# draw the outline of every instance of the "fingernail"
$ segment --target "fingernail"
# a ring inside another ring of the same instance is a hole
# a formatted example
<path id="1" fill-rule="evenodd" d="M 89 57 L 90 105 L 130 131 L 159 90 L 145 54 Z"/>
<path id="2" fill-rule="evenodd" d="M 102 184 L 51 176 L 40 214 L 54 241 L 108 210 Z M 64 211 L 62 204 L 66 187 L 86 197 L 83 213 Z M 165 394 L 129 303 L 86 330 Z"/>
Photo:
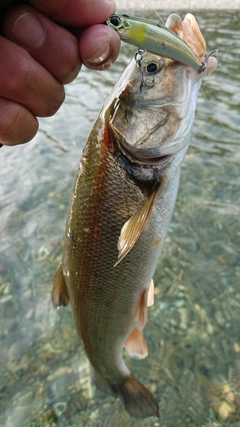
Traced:
<path id="1" fill-rule="evenodd" d="M 116 10 L 116 4 L 115 0 L 106 0 L 106 2 L 111 3 L 112 7 L 114 10 L 113 14 Z"/>
<path id="2" fill-rule="evenodd" d="M 46 36 L 45 31 L 40 21 L 31 13 L 25 13 L 18 18 L 15 23 L 12 30 L 12 37 L 14 41 L 24 47 L 29 48 L 39 47 L 44 41 Z"/>
<path id="3" fill-rule="evenodd" d="M 100 65 L 106 61 L 110 56 L 111 50 L 111 46 L 109 42 L 105 43 L 102 44 L 104 45 L 100 47 L 99 50 L 97 50 L 93 57 L 88 59 L 88 61 L 87 61 L 89 65 L 93 65 L 95 66 Z"/>

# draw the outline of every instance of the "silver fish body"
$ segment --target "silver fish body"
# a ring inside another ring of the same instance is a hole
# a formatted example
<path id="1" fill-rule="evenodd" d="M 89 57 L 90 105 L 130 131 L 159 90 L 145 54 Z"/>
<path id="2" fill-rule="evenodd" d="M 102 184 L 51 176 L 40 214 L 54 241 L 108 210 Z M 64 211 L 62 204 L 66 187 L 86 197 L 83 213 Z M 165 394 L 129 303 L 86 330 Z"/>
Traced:
<path id="1" fill-rule="evenodd" d="M 158 405 L 153 395 L 130 372 L 123 359 L 122 351 L 124 346 L 131 356 L 143 358 L 147 355 L 147 345 L 142 333 L 147 317 L 147 306 L 153 303 L 153 284 L 152 279 L 164 242 L 174 206 L 178 189 L 181 165 L 189 144 L 191 127 L 193 122 L 198 91 L 203 77 L 216 68 L 216 59 L 210 58 L 204 73 L 200 74 L 190 68 L 146 52 L 141 63 L 146 80 L 152 67 L 148 64 L 158 64 L 154 69 L 154 87 L 140 85 L 139 69 L 134 59 L 127 67 L 105 104 L 88 138 L 75 180 L 66 227 L 66 234 L 62 262 L 56 274 L 52 295 L 54 306 L 66 305 L 70 300 L 78 334 L 93 368 L 97 386 L 120 397 L 129 414 L 138 417 L 158 416 Z"/>

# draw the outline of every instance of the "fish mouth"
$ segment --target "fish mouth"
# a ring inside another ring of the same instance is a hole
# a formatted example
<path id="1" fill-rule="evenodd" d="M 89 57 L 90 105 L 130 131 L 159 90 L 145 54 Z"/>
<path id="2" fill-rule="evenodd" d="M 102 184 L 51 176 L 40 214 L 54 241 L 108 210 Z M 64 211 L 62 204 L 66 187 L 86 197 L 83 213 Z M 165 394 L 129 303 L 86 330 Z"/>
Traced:
<path id="1" fill-rule="evenodd" d="M 149 153 L 150 152 L 146 153 L 146 157 L 144 157 L 144 153 L 141 152 L 142 156 L 136 155 L 132 152 L 128 150 L 127 150 L 126 146 L 124 146 L 121 144 L 119 144 L 119 147 L 124 156 L 128 158 L 131 162 L 136 164 L 150 166 L 156 166 L 161 167 L 165 166 L 170 163 L 172 156 L 173 155 L 165 155 L 153 157 L 149 157 Z"/>
<path id="2" fill-rule="evenodd" d="M 180 16 L 174 13 L 169 16 L 166 22 L 166 26 L 172 31 L 176 33 L 179 37 L 185 41 L 198 58 L 200 61 L 204 61 L 206 53 L 206 43 L 198 24 L 194 16 L 190 13 L 186 14 L 186 15 L 183 21 Z"/>
<path id="3" fill-rule="evenodd" d="M 188 44 L 191 49 L 196 55 L 200 61 L 206 65 L 204 70 L 204 74 L 207 75 L 214 71 L 217 66 L 217 62 L 216 58 L 206 55 L 206 42 L 202 34 L 198 24 L 194 16 L 190 13 L 187 13 L 183 21 L 182 21 L 180 16 L 176 14 L 171 14 L 168 18 L 166 22 L 166 26 L 175 33 Z"/>

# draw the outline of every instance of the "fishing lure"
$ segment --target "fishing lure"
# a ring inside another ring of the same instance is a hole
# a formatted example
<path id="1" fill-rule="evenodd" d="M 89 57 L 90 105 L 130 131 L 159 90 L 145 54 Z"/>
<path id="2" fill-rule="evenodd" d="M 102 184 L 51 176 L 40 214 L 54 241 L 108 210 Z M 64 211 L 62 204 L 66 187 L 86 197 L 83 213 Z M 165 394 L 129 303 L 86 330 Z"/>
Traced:
<path id="1" fill-rule="evenodd" d="M 172 59 L 191 67 L 200 73 L 204 71 L 206 67 L 206 62 L 201 62 L 185 41 L 183 40 L 176 34 L 165 26 L 158 24 L 146 19 L 133 17 L 126 15 L 119 15 L 113 14 L 106 22 L 107 25 L 115 30 L 119 35 L 122 41 L 161 56 Z"/>

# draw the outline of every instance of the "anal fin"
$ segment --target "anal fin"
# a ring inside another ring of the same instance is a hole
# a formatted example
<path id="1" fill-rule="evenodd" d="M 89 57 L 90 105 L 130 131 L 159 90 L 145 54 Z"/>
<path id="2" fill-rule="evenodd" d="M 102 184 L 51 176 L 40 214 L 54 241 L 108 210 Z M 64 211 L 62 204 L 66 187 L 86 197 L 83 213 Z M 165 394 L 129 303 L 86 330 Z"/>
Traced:
<path id="1" fill-rule="evenodd" d="M 147 309 L 148 293 L 148 289 L 145 289 L 140 298 L 139 303 L 137 314 L 137 320 L 138 327 L 141 331 L 143 329 L 147 321 Z"/>
<path id="2" fill-rule="evenodd" d="M 154 301 L 154 283 L 152 278 L 149 288 L 144 290 L 140 297 L 138 308 L 136 316 L 137 327 L 133 330 L 131 334 L 126 341 L 124 345 L 128 353 L 131 357 L 138 358 L 145 358 L 148 354 L 148 350 L 146 342 L 143 336 L 141 331 L 144 327 L 147 321 L 147 307 L 153 305 Z"/>
<path id="3" fill-rule="evenodd" d="M 143 336 L 141 331 L 137 328 L 135 328 L 127 340 L 124 345 L 128 353 L 131 357 L 139 359 L 141 358 L 145 358 L 148 354 L 148 350 L 146 342 Z"/>
<path id="4" fill-rule="evenodd" d="M 69 301 L 69 297 L 68 292 L 63 274 L 62 265 L 63 264 L 60 264 L 57 270 L 54 280 L 51 297 L 53 305 L 55 308 L 59 308 L 61 305 L 66 306 L 68 305 Z"/>
<path id="5" fill-rule="evenodd" d="M 147 308 L 152 305 L 153 305 L 154 301 L 154 285 L 153 278 L 150 283 L 150 286 L 144 290 L 140 297 L 136 316 L 136 319 L 139 330 L 143 329 L 147 321 Z"/>

